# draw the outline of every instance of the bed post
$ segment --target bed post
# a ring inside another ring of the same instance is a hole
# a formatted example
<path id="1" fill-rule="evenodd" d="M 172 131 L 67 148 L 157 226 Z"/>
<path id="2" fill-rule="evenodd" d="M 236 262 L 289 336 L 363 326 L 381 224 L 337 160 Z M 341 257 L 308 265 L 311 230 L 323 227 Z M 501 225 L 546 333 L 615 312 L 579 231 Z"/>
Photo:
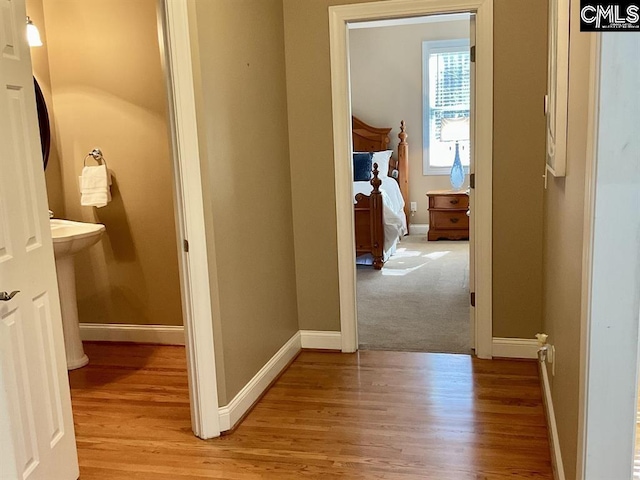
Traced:
<path id="1" fill-rule="evenodd" d="M 373 177 L 370 183 L 373 187 L 370 197 L 371 233 L 371 240 L 373 260 L 373 267 L 378 270 L 382 269 L 383 263 L 384 234 L 383 219 L 383 204 L 382 195 L 379 189 L 382 182 L 379 178 L 378 164 L 374 162 L 373 169 Z"/>
<path id="2" fill-rule="evenodd" d="M 409 184 L 408 144 L 406 140 L 408 136 L 405 130 L 405 121 L 401 120 L 400 131 L 398 135 L 400 141 L 398 145 L 398 164 L 397 168 L 398 172 L 398 181 L 401 192 L 405 202 L 404 210 L 407 224 L 407 229 L 409 229 L 410 209 Z"/>

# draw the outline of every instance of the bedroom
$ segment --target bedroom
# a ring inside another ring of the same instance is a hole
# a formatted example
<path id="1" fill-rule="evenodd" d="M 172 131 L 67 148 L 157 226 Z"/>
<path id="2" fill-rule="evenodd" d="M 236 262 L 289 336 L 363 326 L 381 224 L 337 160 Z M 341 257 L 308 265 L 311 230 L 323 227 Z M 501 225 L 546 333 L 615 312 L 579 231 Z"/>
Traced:
<path id="1" fill-rule="evenodd" d="M 469 299 L 469 235 L 468 198 L 470 149 L 469 130 L 471 67 L 469 49 L 472 28 L 470 14 L 452 14 L 426 17 L 354 23 L 349 29 L 349 48 L 354 151 L 390 150 L 394 152 L 388 174 L 396 176 L 401 192 L 396 192 L 396 181 L 387 182 L 385 158 L 376 152 L 373 160 L 385 165 L 381 167 L 384 228 L 383 266 L 380 271 L 364 264 L 377 263 L 371 255 L 359 255 L 357 270 L 358 331 L 360 348 L 459 353 L 470 353 L 472 338 Z M 457 142 L 464 174 L 452 184 L 450 175 Z M 355 181 L 354 193 L 368 195 L 373 188 L 365 181 Z M 362 233 L 356 207 L 356 250 L 361 254 Z M 462 119 L 462 134 L 453 141 L 451 130 Z M 379 148 L 368 148 L 376 134 L 381 135 Z M 396 246 L 389 237 L 400 238 Z M 394 201 L 399 196 L 403 206 Z"/>

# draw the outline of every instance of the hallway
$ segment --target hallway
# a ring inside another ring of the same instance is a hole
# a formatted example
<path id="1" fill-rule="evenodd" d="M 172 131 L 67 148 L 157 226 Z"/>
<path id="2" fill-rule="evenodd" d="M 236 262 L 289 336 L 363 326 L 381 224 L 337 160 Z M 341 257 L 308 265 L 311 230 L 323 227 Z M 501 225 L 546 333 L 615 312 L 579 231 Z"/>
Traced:
<path id="1" fill-rule="evenodd" d="M 426 479 L 450 480 L 481 479 L 552 479 L 546 424 L 536 363 L 527 361 L 479 360 L 462 355 L 367 351 L 352 355 L 303 351 L 236 430 L 227 436 L 204 442 L 191 435 L 186 368 L 182 347 L 87 343 L 90 366 L 71 372 L 72 397 L 82 480 L 118 480 L 267 479 Z"/>

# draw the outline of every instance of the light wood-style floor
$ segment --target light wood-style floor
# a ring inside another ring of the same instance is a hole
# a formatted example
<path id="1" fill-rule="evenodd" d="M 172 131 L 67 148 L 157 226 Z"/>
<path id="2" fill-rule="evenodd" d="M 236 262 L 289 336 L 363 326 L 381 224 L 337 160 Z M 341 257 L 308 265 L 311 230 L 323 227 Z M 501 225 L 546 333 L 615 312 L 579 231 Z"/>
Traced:
<path id="1" fill-rule="evenodd" d="M 303 351 L 233 434 L 203 442 L 191 434 L 184 350 L 179 347 L 133 346 L 88 343 L 89 366 L 71 373 L 72 396 L 82 480 L 305 479 L 430 479 L 445 480 L 552 479 L 549 448 L 536 362 L 496 360 L 484 361 L 461 355 L 365 351 L 355 355 Z"/>

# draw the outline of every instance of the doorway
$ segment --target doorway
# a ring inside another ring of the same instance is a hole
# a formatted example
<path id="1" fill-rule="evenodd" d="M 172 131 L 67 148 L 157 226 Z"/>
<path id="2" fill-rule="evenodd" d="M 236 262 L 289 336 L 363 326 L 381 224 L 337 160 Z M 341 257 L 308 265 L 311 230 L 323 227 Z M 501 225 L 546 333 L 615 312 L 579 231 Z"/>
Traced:
<path id="1" fill-rule="evenodd" d="M 400 122 L 405 124 L 403 147 L 408 152 L 406 164 L 397 165 L 397 180 L 383 171 L 380 175 L 383 205 L 384 245 L 382 270 L 370 267 L 370 254 L 356 255 L 358 339 L 360 349 L 392 350 L 468 354 L 472 353 L 469 275 L 469 175 L 471 159 L 470 117 L 472 102 L 472 77 L 474 64 L 471 58 L 475 17 L 468 13 L 451 14 L 353 23 L 349 24 L 349 51 L 351 106 L 354 118 L 379 126 L 390 126 L 388 150 L 393 152 L 392 158 L 400 158 Z M 354 181 L 354 193 L 370 194 L 372 187 L 368 181 Z M 362 148 L 358 138 L 363 125 L 354 129 L 354 152 Z M 406 208 L 393 202 L 401 197 Z M 362 155 L 354 153 L 354 162 Z"/>
<path id="2" fill-rule="evenodd" d="M 475 176 L 474 187 L 470 192 L 471 218 L 469 235 L 472 252 L 478 252 L 470 266 L 470 278 L 476 306 L 471 309 L 472 327 L 476 355 L 482 358 L 491 358 L 492 346 L 492 309 L 491 290 L 492 180 L 491 176 L 493 91 L 492 60 L 493 51 L 492 28 L 493 9 L 492 2 L 479 0 L 452 7 L 446 2 L 421 1 L 385 4 L 366 4 L 330 7 L 330 33 L 335 166 L 338 244 L 338 258 L 342 344 L 342 352 L 354 352 L 358 347 L 355 271 L 353 267 L 355 263 L 352 171 L 351 170 L 352 114 L 350 100 L 352 96 L 349 79 L 349 26 L 356 23 L 440 14 L 468 12 L 476 15 L 476 58 L 482 58 L 483 62 L 477 61 L 474 91 L 476 100 L 475 111 L 471 116 L 487 120 L 470 126 L 475 140 L 474 156 L 477 160 L 469 173 Z"/>
<path id="3" fill-rule="evenodd" d="M 164 159 L 168 162 L 164 171 L 162 180 L 165 184 L 163 204 L 153 206 L 172 224 L 166 231 L 142 240 L 142 248 L 145 242 L 155 243 L 162 236 L 164 241 L 175 237 L 173 254 L 173 277 L 175 281 L 165 294 L 173 299 L 177 309 L 173 316 L 184 320 L 184 327 L 171 325 L 149 332 L 132 331 L 134 338 L 144 337 L 141 341 L 186 344 L 186 354 L 192 431 L 201 438 L 210 438 L 220 435 L 215 370 L 215 356 L 211 321 L 212 313 L 202 199 L 199 158 L 191 66 L 186 2 L 167 2 L 152 2 L 151 24 L 144 33 L 143 28 L 136 30 L 136 34 L 159 47 L 160 63 L 154 83 L 156 87 L 155 98 L 166 105 L 161 112 L 166 127 L 160 133 L 167 149 Z M 101 82 L 119 82 L 118 71 L 109 70 L 109 62 L 96 58 L 92 75 Z M 155 255 L 161 258 L 157 262 L 157 272 L 150 275 L 146 293 L 153 289 L 154 282 L 165 274 L 161 255 Z M 105 98 L 105 103 L 126 103 L 128 99 L 123 94 L 122 98 Z M 88 338 L 105 336 L 104 332 L 96 334 L 93 328 L 84 328 Z M 146 116 L 148 123 L 159 126 L 158 114 Z M 129 182 L 146 174 L 143 167 L 137 174 L 126 175 Z M 121 289 L 120 300 L 125 303 L 133 297 Z M 126 242 L 121 242 L 121 247 L 132 256 L 138 254 L 133 247 L 126 250 Z M 116 329 L 113 339 L 122 340 L 123 329 Z M 132 61 L 147 62 L 149 58 L 137 57 L 134 51 Z M 107 161 L 115 156 L 105 148 L 104 155 Z M 126 159 L 135 170 L 137 157 Z M 132 115 L 123 115 L 122 122 L 131 121 Z M 140 135 L 141 144 L 150 140 L 146 135 Z M 91 295 L 84 308 L 91 311 Z M 128 198 L 141 194 L 130 189 Z M 132 38 L 130 44 L 134 46 L 139 38 Z M 78 176 L 72 172 L 72 181 Z M 149 175 L 156 173 L 151 167 Z M 133 87 L 128 94 L 135 94 Z M 122 192 L 115 188 L 114 194 Z M 105 209 L 103 215 L 109 216 Z"/>
<path id="4" fill-rule="evenodd" d="M 172 168 L 166 88 L 162 69 L 154 1 L 103 3 L 68 2 L 54 5 L 46 0 L 27 0 L 27 14 L 39 28 L 44 45 L 31 48 L 34 75 L 46 96 L 49 123 L 52 131 L 49 160 L 45 170 L 49 202 L 54 220 L 104 225 L 105 229 L 97 243 L 78 252 L 74 257 L 78 314 L 83 340 L 143 342 L 152 336 L 157 343 L 184 343 L 181 298 L 175 294 L 180 288 L 177 239 L 175 235 Z M 101 18 L 101 29 L 82 29 L 81 18 Z M 89 181 L 98 181 L 103 174 L 104 187 L 87 187 Z M 54 254 L 65 240 L 54 235 Z M 136 47 L 124 51 L 120 46 L 135 43 Z M 110 42 L 101 41 L 106 33 L 112 38 Z"/>

